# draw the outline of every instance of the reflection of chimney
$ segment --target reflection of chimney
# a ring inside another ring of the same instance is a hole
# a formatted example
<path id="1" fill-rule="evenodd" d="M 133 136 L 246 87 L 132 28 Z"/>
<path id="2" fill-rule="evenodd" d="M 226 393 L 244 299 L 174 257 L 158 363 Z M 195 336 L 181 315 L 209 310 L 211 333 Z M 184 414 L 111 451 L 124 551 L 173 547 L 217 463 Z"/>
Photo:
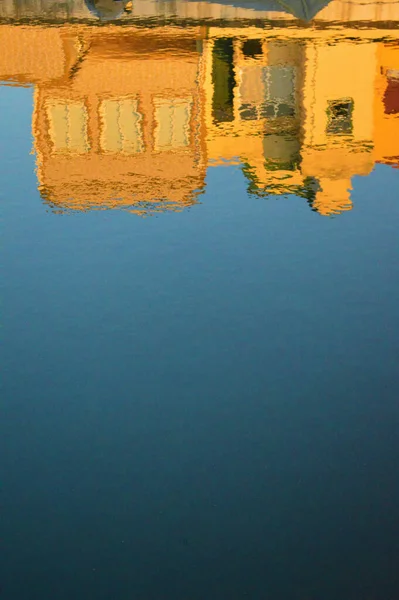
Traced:
<path id="1" fill-rule="evenodd" d="M 326 178 L 321 178 L 319 181 L 321 189 L 317 192 L 313 204 L 313 208 L 322 215 L 329 216 L 341 213 L 341 212 L 351 210 L 352 204 L 350 194 L 352 187 L 350 179 L 344 179 L 334 180 Z"/>

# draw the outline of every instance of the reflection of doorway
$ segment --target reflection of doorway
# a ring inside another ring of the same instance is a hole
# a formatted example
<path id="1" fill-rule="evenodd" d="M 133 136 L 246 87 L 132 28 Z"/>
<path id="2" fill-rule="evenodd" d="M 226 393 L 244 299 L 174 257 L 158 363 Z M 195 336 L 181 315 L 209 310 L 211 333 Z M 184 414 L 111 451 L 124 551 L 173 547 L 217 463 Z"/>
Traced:
<path id="1" fill-rule="evenodd" d="M 280 133 L 278 134 L 274 134 L 266 135 L 263 140 L 263 152 L 265 160 L 265 165 L 267 170 L 272 171 L 277 170 L 292 171 L 296 170 L 300 161 L 300 143 L 296 135 Z"/>
<path id="2" fill-rule="evenodd" d="M 220 38 L 215 40 L 213 50 L 212 65 L 213 95 L 212 110 L 213 118 L 216 123 L 230 122 L 234 120 L 233 104 L 234 96 L 234 89 L 236 84 L 233 61 L 233 56 L 234 52 L 233 45 L 233 40 L 229 38 Z"/>
<path id="3" fill-rule="evenodd" d="M 387 87 L 385 91 L 384 98 L 384 106 L 385 114 L 399 114 L 399 70 L 389 69 L 387 72 Z"/>

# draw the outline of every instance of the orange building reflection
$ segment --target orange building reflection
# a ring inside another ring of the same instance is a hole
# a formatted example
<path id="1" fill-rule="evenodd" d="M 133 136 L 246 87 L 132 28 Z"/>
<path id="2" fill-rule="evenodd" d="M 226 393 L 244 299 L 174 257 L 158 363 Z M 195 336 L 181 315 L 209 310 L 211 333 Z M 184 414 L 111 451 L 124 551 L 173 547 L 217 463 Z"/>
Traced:
<path id="1" fill-rule="evenodd" d="M 165 28 L 148 38 L 144 31 L 107 31 L 106 40 L 102 31 L 84 31 L 84 36 L 64 35 L 65 69 L 62 78 L 38 85 L 36 90 L 33 128 L 36 146 L 39 184 L 42 195 L 53 205 L 78 209 L 129 206 L 139 211 L 154 210 L 158 207 L 178 209 L 193 203 L 205 183 L 205 150 L 201 134 L 201 94 L 197 83 L 199 62 L 196 47 L 196 31 L 181 31 L 172 36 Z"/>
<path id="2" fill-rule="evenodd" d="M 376 162 L 399 166 L 399 42 L 393 29 L 382 43 L 372 28 L 359 30 L 360 44 L 333 29 L 264 29 L 256 27 L 154 27 L 150 29 L 112 25 L 100 28 L 82 24 L 54 27 L 0 25 L 0 79 L 19 85 L 34 85 L 33 135 L 37 159 L 38 186 L 44 200 L 58 210 L 82 210 L 123 207 L 141 214 L 167 209 L 180 210 L 195 203 L 205 185 L 206 169 L 233 163 L 241 165 L 251 194 L 294 194 L 306 198 L 313 209 L 323 215 L 335 215 L 351 208 L 351 178 L 369 174 Z"/>

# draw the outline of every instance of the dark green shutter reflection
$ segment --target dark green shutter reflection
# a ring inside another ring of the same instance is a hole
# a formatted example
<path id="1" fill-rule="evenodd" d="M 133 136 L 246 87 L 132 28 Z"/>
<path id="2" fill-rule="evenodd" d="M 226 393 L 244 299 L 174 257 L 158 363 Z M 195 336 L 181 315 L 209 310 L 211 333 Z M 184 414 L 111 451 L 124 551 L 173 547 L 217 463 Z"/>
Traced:
<path id="1" fill-rule="evenodd" d="M 234 120 L 233 108 L 234 88 L 236 84 L 233 63 L 233 40 L 228 38 L 220 38 L 215 41 L 213 51 L 213 64 L 212 75 L 214 87 L 214 91 L 212 107 L 213 118 L 216 123 L 229 122 Z"/>

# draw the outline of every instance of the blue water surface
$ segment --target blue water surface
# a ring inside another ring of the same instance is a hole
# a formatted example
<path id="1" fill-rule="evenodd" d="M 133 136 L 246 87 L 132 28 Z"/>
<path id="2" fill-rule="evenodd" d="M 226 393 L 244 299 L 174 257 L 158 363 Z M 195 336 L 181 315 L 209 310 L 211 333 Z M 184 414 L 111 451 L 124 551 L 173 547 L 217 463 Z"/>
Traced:
<path id="1" fill-rule="evenodd" d="M 3 600 L 189 600 L 250 598 L 254 600 L 395 600 L 398 596 L 399 520 L 398 439 L 399 171 L 378 164 L 370 175 L 353 179 L 353 210 L 334 218 L 321 218 L 301 197 L 259 198 L 249 197 L 240 166 L 211 167 L 200 203 L 187 210 L 142 218 L 120 210 L 57 214 L 44 204 L 37 190 L 31 129 L 32 89 L 5 87 L 0 89 L 0 184 L 2 235 L 2 412 L 1 425 L 3 550 L 1 587 Z"/>

